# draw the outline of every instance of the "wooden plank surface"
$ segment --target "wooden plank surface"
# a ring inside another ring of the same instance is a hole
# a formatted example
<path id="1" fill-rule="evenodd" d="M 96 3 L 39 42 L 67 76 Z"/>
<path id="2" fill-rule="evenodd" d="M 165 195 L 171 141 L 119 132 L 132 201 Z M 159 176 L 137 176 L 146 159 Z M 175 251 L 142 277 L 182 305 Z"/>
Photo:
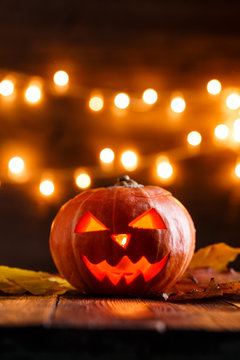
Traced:
<path id="1" fill-rule="evenodd" d="M 154 330 L 159 332 L 163 332 L 167 330 L 195 330 L 218 331 L 240 331 L 240 300 L 221 300 L 221 299 L 198 301 L 172 303 L 159 300 L 145 299 L 90 298 L 91 297 L 79 297 L 67 295 L 58 297 L 54 296 L 50 297 L 24 296 L 12 297 L 4 296 L 0 297 L 0 327 L 39 326 L 58 328 L 102 329 L 127 329 Z"/>

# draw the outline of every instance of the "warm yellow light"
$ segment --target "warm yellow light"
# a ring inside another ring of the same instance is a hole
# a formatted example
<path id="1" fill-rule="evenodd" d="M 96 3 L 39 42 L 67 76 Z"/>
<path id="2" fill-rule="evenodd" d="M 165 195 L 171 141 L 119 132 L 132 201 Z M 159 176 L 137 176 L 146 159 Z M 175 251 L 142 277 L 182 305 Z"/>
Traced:
<path id="1" fill-rule="evenodd" d="M 148 104 L 153 104 L 157 101 L 158 97 L 158 96 L 157 92 L 153 89 L 148 89 L 144 91 L 142 97 L 144 102 Z"/>
<path id="2" fill-rule="evenodd" d="M 115 156 L 113 150 L 110 149 L 110 148 L 107 148 L 103 149 L 100 153 L 100 160 L 104 163 L 108 164 L 112 162 L 113 162 Z"/>
<path id="3" fill-rule="evenodd" d="M 227 138 L 229 133 L 229 129 L 226 124 L 221 124 L 216 127 L 214 132 L 216 137 L 219 139 L 223 140 Z"/>
<path id="4" fill-rule="evenodd" d="M 124 109 L 128 107 L 130 103 L 130 100 L 128 95 L 124 93 L 120 93 L 115 96 L 114 102 L 117 108 L 118 107 L 120 109 Z"/>
<path id="5" fill-rule="evenodd" d="M 216 95 L 220 93 L 222 88 L 221 84 L 218 80 L 214 79 L 210 81 L 209 81 L 207 85 L 207 91 L 212 95 Z"/>
<path id="6" fill-rule="evenodd" d="M 193 131 L 188 134 L 187 139 L 188 143 L 193 146 L 197 146 L 201 143 L 202 139 L 202 137 L 200 133 L 196 131 Z"/>
<path id="7" fill-rule="evenodd" d="M 39 102 L 41 98 L 42 94 L 41 89 L 39 86 L 35 85 L 30 85 L 27 89 L 25 93 L 25 97 L 28 102 L 34 104 Z"/>
<path id="8" fill-rule="evenodd" d="M 162 179 L 167 179 L 171 178 L 171 177 L 173 173 L 173 168 L 171 164 L 167 161 L 163 161 L 165 160 L 161 161 L 157 164 L 157 172 L 158 176 Z"/>
<path id="9" fill-rule="evenodd" d="M 91 110 L 96 112 L 102 110 L 104 104 L 103 99 L 103 98 L 99 96 L 96 96 L 92 97 L 89 101 L 89 106 Z"/>
<path id="10" fill-rule="evenodd" d="M 47 196 L 49 196 L 53 194 L 54 190 L 54 185 L 52 181 L 48 180 L 45 180 L 40 183 L 39 189 L 42 195 Z"/>
<path id="11" fill-rule="evenodd" d="M 11 173 L 16 174 L 21 174 L 23 172 L 24 168 L 24 162 L 22 158 L 20 157 L 14 157 L 11 159 L 10 160 L 8 164 L 8 167 Z"/>
<path id="12" fill-rule="evenodd" d="M 240 142 L 240 118 L 236 120 L 235 121 L 233 125 L 233 133 L 234 139 L 238 142 Z"/>
<path id="13" fill-rule="evenodd" d="M 240 163 L 238 163 L 235 168 L 235 173 L 238 178 L 240 178 Z"/>
<path id="14" fill-rule="evenodd" d="M 54 82 L 57 86 L 66 86 L 68 84 L 69 80 L 69 76 L 65 71 L 61 70 L 55 73 L 53 78 Z"/>
<path id="15" fill-rule="evenodd" d="M 174 98 L 171 102 L 171 108 L 174 112 L 178 113 L 182 113 L 185 110 L 186 106 L 185 100 L 181 97 L 178 97 Z"/>
<path id="16" fill-rule="evenodd" d="M 232 110 L 236 110 L 240 105 L 240 98 L 238 94 L 234 93 L 233 93 L 229 95 L 226 100 L 226 104 L 228 108 Z"/>
<path id="17" fill-rule="evenodd" d="M 77 175 L 75 179 L 75 182 L 78 187 L 82 189 L 85 189 L 89 187 L 91 183 L 91 179 L 89 175 L 86 173 L 81 173 Z"/>
<path id="18" fill-rule="evenodd" d="M 136 169 L 138 161 L 138 157 L 137 157 L 136 153 L 130 150 L 126 151 L 121 155 L 121 162 L 123 166 L 126 170 L 132 171 Z"/>
<path id="19" fill-rule="evenodd" d="M 14 85 L 12 81 L 7 79 L 3 80 L 0 84 L 0 94 L 4 96 L 9 96 L 13 94 L 14 90 Z"/>

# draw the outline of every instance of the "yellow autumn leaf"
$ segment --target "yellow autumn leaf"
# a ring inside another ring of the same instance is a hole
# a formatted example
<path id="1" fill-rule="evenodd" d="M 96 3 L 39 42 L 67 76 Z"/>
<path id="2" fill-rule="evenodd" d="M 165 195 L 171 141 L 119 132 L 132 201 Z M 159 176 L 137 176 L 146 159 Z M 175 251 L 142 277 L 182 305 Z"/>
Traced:
<path id="1" fill-rule="evenodd" d="M 56 276 L 45 272 L 26 270 L 4 266 L 0 266 L 0 291 L 10 294 L 22 294 L 28 291 L 29 292 L 34 295 L 40 295 L 61 294 L 74 289 L 67 281 L 59 276 Z"/>
<path id="2" fill-rule="evenodd" d="M 234 248 L 224 243 L 216 243 L 218 244 L 213 244 L 206 247 L 200 249 L 195 253 L 189 266 L 189 269 L 205 268 L 209 267 L 219 272 L 226 271 L 228 263 L 234 261 L 240 253 L 240 248 Z"/>

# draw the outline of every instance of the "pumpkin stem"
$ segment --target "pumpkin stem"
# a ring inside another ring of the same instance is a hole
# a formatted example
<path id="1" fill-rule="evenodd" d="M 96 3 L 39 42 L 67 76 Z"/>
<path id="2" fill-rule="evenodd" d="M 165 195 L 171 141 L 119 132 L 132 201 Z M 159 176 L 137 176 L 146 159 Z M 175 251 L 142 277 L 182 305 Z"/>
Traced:
<path id="1" fill-rule="evenodd" d="M 143 187 L 143 185 L 141 184 L 139 184 L 135 181 L 131 179 L 130 178 L 128 175 L 124 175 L 120 177 L 117 180 L 117 181 L 114 186 L 119 186 L 133 188 Z"/>

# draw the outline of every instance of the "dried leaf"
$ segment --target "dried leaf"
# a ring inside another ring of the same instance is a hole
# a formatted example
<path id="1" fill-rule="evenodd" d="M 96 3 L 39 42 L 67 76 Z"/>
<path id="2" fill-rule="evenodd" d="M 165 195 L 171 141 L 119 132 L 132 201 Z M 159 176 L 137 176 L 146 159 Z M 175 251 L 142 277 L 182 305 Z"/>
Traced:
<path id="1" fill-rule="evenodd" d="M 22 294 L 28 292 L 34 295 L 42 295 L 59 294 L 63 294 L 68 291 L 73 290 L 73 287 L 64 279 L 59 276 L 54 275 L 44 272 L 40 272 L 7 267 L 8 266 L 0 266 L 0 291 L 10 294 Z"/>
<path id="2" fill-rule="evenodd" d="M 240 248 L 233 248 L 224 243 L 218 243 L 202 248 L 195 253 L 189 266 L 189 269 L 205 268 L 209 267 L 219 272 L 226 271 L 228 263 L 234 261 L 240 253 Z"/>

